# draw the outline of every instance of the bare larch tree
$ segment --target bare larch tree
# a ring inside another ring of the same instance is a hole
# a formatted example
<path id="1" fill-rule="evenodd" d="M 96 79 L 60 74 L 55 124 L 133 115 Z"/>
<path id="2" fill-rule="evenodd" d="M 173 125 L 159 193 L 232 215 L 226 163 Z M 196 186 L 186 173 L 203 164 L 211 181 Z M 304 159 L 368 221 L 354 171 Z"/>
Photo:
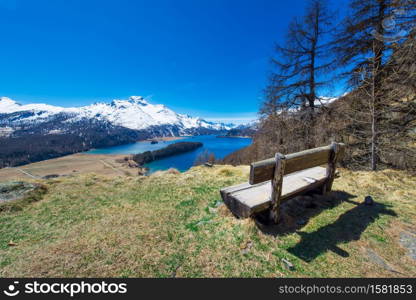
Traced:
<path id="1" fill-rule="evenodd" d="M 409 10 L 412 6 L 407 0 L 351 0 L 350 5 L 350 12 L 343 21 L 334 43 L 339 60 L 339 65 L 343 70 L 343 74 L 349 77 L 348 83 L 360 99 L 353 104 L 350 115 L 354 122 L 351 131 L 355 136 L 356 146 L 362 149 L 362 157 L 365 162 L 369 156 L 371 170 L 376 170 L 380 158 L 381 126 L 388 99 L 384 90 L 383 81 L 386 75 L 386 66 L 392 51 L 392 47 L 406 38 L 406 30 L 411 26 L 413 18 Z"/>

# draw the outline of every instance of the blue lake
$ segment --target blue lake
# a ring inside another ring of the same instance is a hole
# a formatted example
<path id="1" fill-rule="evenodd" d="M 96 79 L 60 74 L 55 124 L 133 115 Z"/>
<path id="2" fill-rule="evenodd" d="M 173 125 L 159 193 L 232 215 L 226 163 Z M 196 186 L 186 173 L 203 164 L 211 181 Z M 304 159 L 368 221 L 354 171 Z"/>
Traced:
<path id="1" fill-rule="evenodd" d="M 193 151 L 188 152 L 169 157 L 146 164 L 145 166 L 149 168 L 150 173 L 160 170 L 165 170 L 171 168 L 175 168 L 181 171 L 185 171 L 192 167 L 198 155 L 206 150 L 214 154 L 217 159 L 223 158 L 227 155 L 235 151 L 245 147 L 251 144 L 252 140 L 251 138 L 218 138 L 212 135 L 201 136 L 187 137 L 181 140 L 167 141 L 161 141 L 156 144 L 151 144 L 150 141 L 141 141 L 135 143 L 91 150 L 86 153 L 93 154 L 135 154 L 160 149 L 170 144 L 183 141 L 203 142 L 203 146 Z"/>

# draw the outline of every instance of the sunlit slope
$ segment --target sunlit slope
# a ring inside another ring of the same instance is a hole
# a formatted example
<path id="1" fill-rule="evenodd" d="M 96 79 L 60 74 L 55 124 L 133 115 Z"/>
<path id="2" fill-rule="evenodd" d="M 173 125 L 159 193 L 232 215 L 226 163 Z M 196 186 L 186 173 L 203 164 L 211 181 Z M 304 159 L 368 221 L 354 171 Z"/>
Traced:
<path id="1" fill-rule="evenodd" d="M 283 222 L 281 226 L 260 229 L 252 219 L 240 220 L 231 215 L 221 201 L 219 188 L 246 181 L 248 177 L 248 167 L 216 166 L 212 168 L 198 167 L 181 174 L 172 171 L 156 173 L 149 177 L 122 176 L 118 177 L 105 177 L 92 174 L 73 176 L 43 181 L 49 190 L 42 200 L 25 206 L 21 211 L 0 213 L 0 276 L 61 277 L 241 277 L 363 277 L 367 276 L 388 277 L 402 276 L 411 277 L 416 276 L 416 262 L 412 257 L 412 239 L 416 238 L 416 182 L 412 176 L 403 172 L 388 170 L 374 173 L 340 170 L 340 177 L 334 182 L 334 192 L 326 197 L 309 196 L 292 201 L 283 210 Z M 360 204 L 368 194 L 376 201 L 372 207 Z M 285 260 L 293 264 L 292 270 Z"/>

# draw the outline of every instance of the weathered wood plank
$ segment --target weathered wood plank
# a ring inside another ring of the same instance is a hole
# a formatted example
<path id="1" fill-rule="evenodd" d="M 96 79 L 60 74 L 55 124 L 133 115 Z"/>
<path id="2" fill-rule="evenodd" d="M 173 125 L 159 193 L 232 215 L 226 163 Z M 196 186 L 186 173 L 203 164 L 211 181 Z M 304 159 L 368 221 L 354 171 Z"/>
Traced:
<path id="1" fill-rule="evenodd" d="M 331 145 L 321 147 L 286 155 L 286 160 L 285 175 L 298 171 L 309 168 L 322 165 L 327 164 L 329 161 L 331 150 Z M 251 164 L 250 174 L 250 178 L 249 180 L 250 184 L 255 184 L 263 182 L 272 179 L 274 175 L 275 158 L 269 159 L 257 162 Z M 339 142 L 340 154 L 341 158 L 345 150 L 345 145 Z"/>
<path id="2" fill-rule="evenodd" d="M 228 208 L 237 216 L 243 218 L 249 217 L 254 214 L 269 208 L 271 204 L 271 196 L 272 188 L 271 181 L 266 181 L 260 184 L 252 185 L 246 183 L 226 188 L 221 190 L 221 194 L 224 201 Z M 325 183 L 326 179 L 326 168 L 318 167 L 313 168 L 290 174 L 283 177 L 280 204 L 295 196 L 317 188 Z"/>
<path id="3" fill-rule="evenodd" d="M 326 147 L 321 147 L 307 150 L 287 155 L 286 158 L 286 167 L 285 174 L 289 174 L 300 170 L 317 166 L 324 164 L 328 162 L 330 150 L 331 150 L 330 146 L 324 146 Z M 271 180 L 274 176 L 275 160 L 274 158 L 269 159 L 257 162 L 251 164 L 250 175 L 250 183 L 253 184 L 259 183 L 267 180 Z"/>
<path id="4" fill-rule="evenodd" d="M 285 172 L 285 175 L 288 174 L 310 168 L 326 164 L 329 160 L 331 149 L 326 147 L 322 147 L 324 148 L 316 151 L 304 151 L 292 154 L 287 155 L 287 160 Z"/>
<path id="5" fill-rule="evenodd" d="M 233 192 L 237 192 L 237 191 L 241 192 L 249 189 L 256 188 L 257 185 L 252 185 L 247 182 L 240 184 L 236 185 L 227 187 L 220 190 L 220 193 L 224 202 L 233 214 L 239 217 L 245 218 L 250 216 L 250 208 L 245 205 L 238 200 L 238 199 L 234 197 L 229 197 L 231 196 Z M 262 185 L 266 183 L 264 183 L 259 184 Z M 268 183 L 270 186 L 270 181 Z"/>

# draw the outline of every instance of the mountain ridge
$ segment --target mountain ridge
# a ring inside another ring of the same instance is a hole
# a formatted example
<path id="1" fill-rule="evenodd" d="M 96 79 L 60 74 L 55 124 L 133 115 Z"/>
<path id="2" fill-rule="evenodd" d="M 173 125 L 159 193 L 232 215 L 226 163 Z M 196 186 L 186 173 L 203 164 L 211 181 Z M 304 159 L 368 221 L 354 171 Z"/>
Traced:
<path id="1" fill-rule="evenodd" d="M 151 104 L 146 99 L 141 96 L 132 96 L 127 99 L 115 99 L 110 103 L 98 102 L 87 106 L 75 107 L 63 107 L 40 103 L 41 104 L 29 104 L 23 105 L 7 97 L 0 97 L 0 115 L 3 115 L 2 121 L 1 125 L 7 125 L 12 128 L 17 125 L 27 125 L 36 123 L 40 124 L 48 121 L 60 114 L 66 119 L 62 122 L 76 122 L 85 119 L 94 119 L 100 121 L 107 122 L 112 125 L 123 127 L 134 130 L 144 130 L 154 126 L 176 126 L 179 134 L 188 134 L 196 129 L 200 128 L 212 130 L 228 130 L 236 126 L 233 124 L 227 124 L 216 122 L 210 122 L 198 117 L 192 117 L 188 115 L 177 113 L 162 104 Z M 10 118 L 4 117 L 9 114 Z M 171 135 L 176 135 L 173 131 Z M 28 114 L 29 111 L 34 114 Z"/>

